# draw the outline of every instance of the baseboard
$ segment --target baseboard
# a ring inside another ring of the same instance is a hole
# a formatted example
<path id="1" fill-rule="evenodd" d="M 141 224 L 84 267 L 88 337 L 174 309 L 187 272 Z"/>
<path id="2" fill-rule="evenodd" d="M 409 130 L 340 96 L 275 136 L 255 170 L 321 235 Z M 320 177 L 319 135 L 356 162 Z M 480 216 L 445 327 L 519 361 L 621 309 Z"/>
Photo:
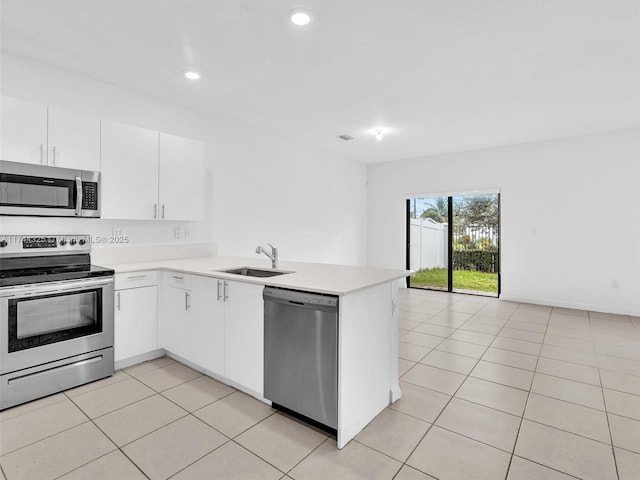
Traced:
<path id="1" fill-rule="evenodd" d="M 118 370 L 130 367 L 130 366 L 134 365 L 161 357 L 165 355 L 165 349 L 159 349 L 154 351 L 131 357 L 124 359 L 119 360 L 115 362 L 115 370 Z"/>
<path id="2" fill-rule="evenodd" d="M 564 301 L 556 299 L 528 297 L 524 297 L 501 294 L 500 296 L 500 300 L 520 303 L 524 303 L 555 307 L 568 308 L 603 313 L 637 316 L 640 316 L 640 310 L 636 311 L 632 309 L 622 308 L 615 306 L 610 306 L 578 302 Z"/>
<path id="3" fill-rule="evenodd" d="M 184 358 L 169 351 L 165 351 L 165 355 L 189 367 L 210 377 L 219 382 L 234 388 L 247 394 L 266 404 L 271 405 L 271 401 L 267 400 L 260 393 L 237 383 L 223 376 L 202 367 L 192 362 L 185 359 Z"/>

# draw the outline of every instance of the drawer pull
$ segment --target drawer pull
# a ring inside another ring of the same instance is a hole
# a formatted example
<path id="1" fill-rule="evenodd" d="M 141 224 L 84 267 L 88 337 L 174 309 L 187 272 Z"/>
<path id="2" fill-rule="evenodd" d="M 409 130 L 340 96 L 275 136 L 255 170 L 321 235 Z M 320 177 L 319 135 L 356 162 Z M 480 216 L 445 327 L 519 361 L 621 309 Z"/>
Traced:
<path id="1" fill-rule="evenodd" d="M 176 275 L 172 276 L 173 279 L 182 280 L 185 278 L 182 276 L 174 276 Z"/>
<path id="2" fill-rule="evenodd" d="M 147 277 L 146 273 L 145 275 L 138 275 L 126 277 L 130 280 L 134 280 L 143 279 Z"/>

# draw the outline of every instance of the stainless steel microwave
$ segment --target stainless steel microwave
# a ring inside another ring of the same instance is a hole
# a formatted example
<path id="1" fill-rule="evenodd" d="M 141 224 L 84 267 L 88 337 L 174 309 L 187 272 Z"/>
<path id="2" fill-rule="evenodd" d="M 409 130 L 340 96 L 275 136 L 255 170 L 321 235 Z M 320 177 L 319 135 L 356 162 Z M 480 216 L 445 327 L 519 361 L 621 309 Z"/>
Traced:
<path id="1" fill-rule="evenodd" d="M 71 169 L 41 165 L 4 161 L 0 161 L 0 215 L 37 216 L 72 217 L 100 217 L 100 172 Z"/>

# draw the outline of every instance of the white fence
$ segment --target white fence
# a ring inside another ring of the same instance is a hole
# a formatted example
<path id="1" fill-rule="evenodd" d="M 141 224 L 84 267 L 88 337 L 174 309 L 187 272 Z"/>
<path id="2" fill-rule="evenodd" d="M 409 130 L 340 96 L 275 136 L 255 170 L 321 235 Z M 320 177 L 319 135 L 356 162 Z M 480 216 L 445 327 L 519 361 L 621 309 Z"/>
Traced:
<path id="1" fill-rule="evenodd" d="M 418 219 L 410 218 L 410 269 L 415 271 L 423 269 L 440 268 L 448 268 L 448 252 L 447 248 L 448 242 L 448 224 L 438 223 L 430 219 L 416 218 Z"/>

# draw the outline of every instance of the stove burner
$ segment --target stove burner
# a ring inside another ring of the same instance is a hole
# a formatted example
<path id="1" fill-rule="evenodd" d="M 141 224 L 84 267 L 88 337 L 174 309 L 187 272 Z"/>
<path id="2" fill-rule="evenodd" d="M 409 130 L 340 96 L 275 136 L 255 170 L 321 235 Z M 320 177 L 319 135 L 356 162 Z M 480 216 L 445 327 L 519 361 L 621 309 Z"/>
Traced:
<path id="1" fill-rule="evenodd" d="M 79 279 L 113 275 L 113 270 L 91 265 L 90 254 L 91 247 L 89 235 L 51 235 L 47 236 L 18 236 L 6 237 L 1 240 L 5 243 L 0 256 L 0 287 Z M 7 246 L 7 240 L 11 240 Z"/>

